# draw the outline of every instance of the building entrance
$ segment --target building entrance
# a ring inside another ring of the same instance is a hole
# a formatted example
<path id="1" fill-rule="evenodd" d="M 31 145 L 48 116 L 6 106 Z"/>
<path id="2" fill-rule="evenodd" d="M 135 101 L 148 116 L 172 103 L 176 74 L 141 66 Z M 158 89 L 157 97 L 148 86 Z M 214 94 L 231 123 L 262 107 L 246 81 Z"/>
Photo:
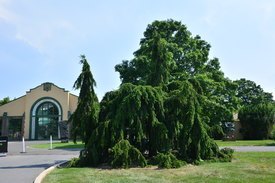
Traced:
<path id="1" fill-rule="evenodd" d="M 58 122 L 62 120 L 61 109 L 60 105 L 55 100 L 51 99 L 43 99 L 35 104 L 32 111 L 33 116 L 32 117 L 32 138 L 30 139 L 42 140 L 49 139 L 51 134 L 53 138 L 54 139 L 59 139 L 60 137 L 60 131 L 58 126 Z"/>
<path id="2" fill-rule="evenodd" d="M 9 119 L 8 132 L 9 141 L 10 140 L 21 140 L 22 136 L 22 118 L 18 117 L 19 118 L 14 117 L 14 118 Z"/>
<path id="3" fill-rule="evenodd" d="M 40 140 L 49 139 L 50 135 L 52 135 L 53 139 L 58 139 L 58 128 L 59 114 L 57 106 L 54 104 L 50 102 L 44 102 L 46 103 L 42 103 L 37 109 L 36 118 L 36 139 Z"/>

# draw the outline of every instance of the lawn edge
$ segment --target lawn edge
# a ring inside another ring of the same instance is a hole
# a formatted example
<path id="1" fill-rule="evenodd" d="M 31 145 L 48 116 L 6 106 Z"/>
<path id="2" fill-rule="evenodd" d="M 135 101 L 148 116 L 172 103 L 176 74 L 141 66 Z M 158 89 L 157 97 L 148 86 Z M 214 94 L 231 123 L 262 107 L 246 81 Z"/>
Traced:
<path id="1" fill-rule="evenodd" d="M 68 162 L 69 161 L 63 161 L 63 162 L 56 164 L 48 168 L 39 174 L 36 178 L 33 183 L 42 183 L 42 182 L 46 176 L 50 173 L 56 168 L 63 165 L 64 164 Z"/>

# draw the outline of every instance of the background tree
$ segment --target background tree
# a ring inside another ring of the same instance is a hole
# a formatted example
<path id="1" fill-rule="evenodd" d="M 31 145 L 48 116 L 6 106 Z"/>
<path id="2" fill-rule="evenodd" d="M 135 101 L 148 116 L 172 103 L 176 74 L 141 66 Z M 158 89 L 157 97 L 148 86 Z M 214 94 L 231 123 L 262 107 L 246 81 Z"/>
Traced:
<path id="1" fill-rule="evenodd" d="M 5 104 L 9 102 L 10 102 L 10 98 L 8 97 L 6 97 L 1 100 L 0 101 L 0 106 Z"/>
<path id="2" fill-rule="evenodd" d="M 256 105 L 262 103 L 274 102 L 273 99 L 273 97 L 271 93 L 264 92 L 264 91 L 259 84 L 258 86 L 255 82 L 242 78 L 242 79 L 234 81 L 235 84 L 237 84 L 236 96 L 240 99 L 240 102 L 241 106 L 254 105 Z"/>
<path id="3" fill-rule="evenodd" d="M 242 107 L 239 113 L 239 118 L 242 125 L 243 134 L 245 139 L 254 140 L 258 140 L 267 139 L 271 137 L 271 133 L 273 126 L 275 122 L 275 105 L 271 103 L 264 103 L 262 104 L 250 105 Z"/>
<path id="4" fill-rule="evenodd" d="M 86 146 L 91 135 L 94 129 L 97 127 L 98 123 L 98 116 L 99 108 L 98 99 L 95 93 L 94 88 L 96 85 L 96 83 L 91 72 L 90 67 L 86 58 L 84 54 L 79 57 L 81 58 L 80 63 L 81 65 L 82 63 L 82 71 L 75 82 L 73 87 L 76 89 L 80 89 L 77 108 L 75 112 L 73 114 L 71 118 L 72 122 L 72 135 L 75 143 L 77 137 L 80 137 L 83 142 L 84 142 Z"/>

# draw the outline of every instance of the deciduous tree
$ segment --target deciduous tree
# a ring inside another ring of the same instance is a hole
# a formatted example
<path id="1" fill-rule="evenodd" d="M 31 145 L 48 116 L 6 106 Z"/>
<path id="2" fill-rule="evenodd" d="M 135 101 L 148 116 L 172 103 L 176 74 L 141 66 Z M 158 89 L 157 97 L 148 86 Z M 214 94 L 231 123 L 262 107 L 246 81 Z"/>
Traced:
<path id="1" fill-rule="evenodd" d="M 5 104 L 9 102 L 10 102 L 10 98 L 8 97 L 6 97 L 1 100 L 0 101 L 0 106 Z"/>
<path id="2" fill-rule="evenodd" d="M 271 93 L 264 92 L 260 85 L 258 85 L 253 81 L 242 78 L 242 79 L 234 81 L 235 84 L 237 84 L 236 96 L 240 99 L 240 102 L 241 106 L 254 105 L 261 104 L 259 103 L 274 102 L 273 97 Z"/>

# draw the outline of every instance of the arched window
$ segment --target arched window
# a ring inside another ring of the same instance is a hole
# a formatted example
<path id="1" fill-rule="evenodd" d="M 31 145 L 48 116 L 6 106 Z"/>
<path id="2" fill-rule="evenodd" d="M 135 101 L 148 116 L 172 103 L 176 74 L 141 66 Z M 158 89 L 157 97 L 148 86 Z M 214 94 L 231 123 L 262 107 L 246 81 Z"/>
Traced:
<path id="1" fill-rule="evenodd" d="M 58 122 L 61 121 L 61 108 L 59 104 L 55 100 L 51 99 L 43 99 L 36 103 L 33 108 L 32 113 L 32 139 L 39 139 L 37 140 L 49 139 L 50 135 L 52 135 L 53 139 L 58 139 L 60 135 L 59 134 Z"/>
<path id="2" fill-rule="evenodd" d="M 59 114 L 57 106 L 54 106 L 56 105 L 50 102 L 45 102 L 41 104 L 40 105 L 39 107 L 38 107 L 36 115 L 39 116 L 44 116 L 55 115 L 59 115 L 58 112 Z"/>

